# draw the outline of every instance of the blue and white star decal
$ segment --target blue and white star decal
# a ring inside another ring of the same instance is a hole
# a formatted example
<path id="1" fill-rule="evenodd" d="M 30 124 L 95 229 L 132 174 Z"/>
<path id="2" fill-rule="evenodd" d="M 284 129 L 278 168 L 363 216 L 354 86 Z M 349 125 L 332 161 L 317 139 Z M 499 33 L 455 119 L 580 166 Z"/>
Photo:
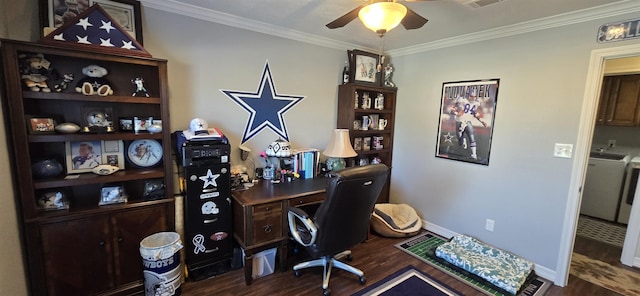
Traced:
<path id="1" fill-rule="evenodd" d="M 220 90 L 226 95 L 247 111 L 250 115 L 244 130 L 242 144 L 250 139 L 263 129 L 268 127 L 282 138 L 289 141 L 287 129 L 283 116 L 287 111 L 302 100 L 304 96 L 283 95 L 276 92 L 269 66 L 267 60 L 257 92 L 247 92 L 227 90 Z"/>
<path id="2" fill-rule="evenodd" d="M 198 177 L 200 180 L 204 181 L 203 188 L 203 189 L 209 187 L 207 186 L 212 185 L 213 187 L 217 187 L 217 184 L 216 179 L 221 175 L 219 174 L 212 174 L 211 170 L 209 169 L 208 168 L 207 175 Z"/>

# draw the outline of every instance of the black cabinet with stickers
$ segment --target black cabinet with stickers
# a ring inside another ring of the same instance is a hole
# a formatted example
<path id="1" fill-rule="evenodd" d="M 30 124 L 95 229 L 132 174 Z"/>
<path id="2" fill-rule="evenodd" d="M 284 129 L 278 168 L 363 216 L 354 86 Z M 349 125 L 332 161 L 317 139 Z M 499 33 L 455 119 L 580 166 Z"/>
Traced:
<path id="1" fill-rule="evenodd" d="M 180 168 L 180 177 L 184 186 L 184 225 L 185 247 L 185 261 L 187 268 L 187 278 L 195 281 L 226 272 L 230 269 L 233 256 L 233 220 L 231 206 L 231 176 L 229 160 L 230 147 L 226 138 L 222 137 L 218 140 L 196 141 L 189 141 L 179 140 L 182 158 Z"/>

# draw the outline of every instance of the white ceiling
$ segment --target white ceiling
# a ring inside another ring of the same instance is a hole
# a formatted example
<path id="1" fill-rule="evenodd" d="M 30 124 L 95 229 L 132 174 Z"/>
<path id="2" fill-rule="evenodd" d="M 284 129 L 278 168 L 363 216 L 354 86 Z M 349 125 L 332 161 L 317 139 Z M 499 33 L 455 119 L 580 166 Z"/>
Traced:
<path id="1" fill-rule="evenodd" d="M 402 1 L 407 7 L 430 21 L 421 28 L 413 30 L 405 30 L 401 25 L 385 35 L 384 46 L 386 50 L 418 50 L 462 37 L 468 39 L 489 38 L 541 29 L 634 12 L 640 12 L 640 0 L 507 0 L 478 8 L 473 8 L 462 3 L 472 0 L 434 0 L 430 1 L 408 2 Z M 374 49 L 379 48 L 380 40 L 377 34 L 368 30 L 356 19 L 344 27 L 336 29 L 328 29 L 325 25 L 362 4 L 364 0 L 140 0 L 143 6 L 246 29 L 341 49 L 349 48 Z M 593 28 L 595 40 L 598 28 Z"/>

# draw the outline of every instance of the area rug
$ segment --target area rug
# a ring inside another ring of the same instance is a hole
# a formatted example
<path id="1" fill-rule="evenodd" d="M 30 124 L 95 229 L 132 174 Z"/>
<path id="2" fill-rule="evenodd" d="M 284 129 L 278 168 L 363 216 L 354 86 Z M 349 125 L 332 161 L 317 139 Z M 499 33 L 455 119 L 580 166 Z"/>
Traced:
<path id="1" fill-rule="evenodd" d="M 574 252 L 572 256 L 570 274 L 584 280 L 607 289 L 623 295 L 640 295 L 640 274 L 621 268 L 613 266 L 605 262 L 595 260 Z"/>
<path id="2" fill-rule="evenodd" d="M 407 295 L 418 296 L 458 296 L 462 295 L 461 293 L 410 265 L 381 280 L 366 288 L 352 295 L 355 296 L 373 296 L 377 295 L 390 296 L 403 296 Z"/>
<path id="3" fill-rule="evenodd" d="M 410 239 L 395 245 L 396 247 L 446 273 L 464 282 L 479 291 L 487 295 L 503 296 L 512 295 L 507 292 L 498 288 L 485 280 L 464 270 L 450 264 L 442 260 L 438 260 L 435 256 L 430 256 L 435 248 L 448 240 L 433 233 L 427 231 Z M 529 283 L 518 295 L 521 296 L 543 296 L 552 284 L 551 282 L 538 276 L 534 276 Z"/>
<path id="4" fill-rule="evenodd" d="M 624 226 L 611 223 L 584 216 L 580 216 L 578 222 L 576 235 L 592 239 L 612 245 L 620 247 L 623 247 L 625 237 L 627 228 Z"/>

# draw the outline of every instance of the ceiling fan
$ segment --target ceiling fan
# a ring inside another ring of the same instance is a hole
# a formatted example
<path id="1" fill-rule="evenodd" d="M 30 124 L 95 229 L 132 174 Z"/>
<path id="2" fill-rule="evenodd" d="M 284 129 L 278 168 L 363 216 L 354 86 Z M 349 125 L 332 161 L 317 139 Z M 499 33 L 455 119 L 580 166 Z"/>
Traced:
<path id="1" fill-rule="evenodd" d="M 398 10 L 406 10 L 406 15 L 399 21 L 407 30 L 416 29 L 422 27 L 428 20 L 414 12 L 403 4 L 398 3 L 394 0 L 381 1 L 377 0 L 370 0 L 349 12 L 326 25 L 329 29 L 333 29 L 342 27 L 358 17 L 363 18 L 361 11 L 365 10 L 370 10 L 373 6 L 382 5 L 389 6 L 389 9 Z M 372 28 L 365 24 L 369 28 L 382 36 L 386 32 L 397 25 L 397 23 L 391 27 L 386 29 L 382 28 Z M 431 0 L 406 0 L 410 2 L 421 1 L 433 1 Z"/>

